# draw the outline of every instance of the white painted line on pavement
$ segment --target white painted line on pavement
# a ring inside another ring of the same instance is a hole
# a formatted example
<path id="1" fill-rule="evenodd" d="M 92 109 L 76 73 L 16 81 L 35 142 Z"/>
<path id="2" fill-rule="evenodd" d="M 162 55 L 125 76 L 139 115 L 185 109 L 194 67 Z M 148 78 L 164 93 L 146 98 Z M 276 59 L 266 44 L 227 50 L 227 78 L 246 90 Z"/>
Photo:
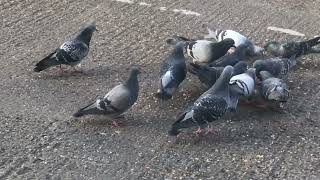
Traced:
<path id="1" fill-rule="evenodd" d="M 132 0 L 114 0 L 120 2 L 127 3 L 131 4 L 134 3 Z"/>
<path id="2" fill-rule="evenodd" d="M 143 2 L 139 2 L 139 5 L 144 6 L 146 6 L 151 7 L 152 5 L 148 3 Z"/>
<path id="3" fill-rule="evenodd" d="M 176 13 L 180 13 L 186 15 L 200 16 L 202 14 L 193 11 L 182 9 L 173 9 L 172 11 Z M 141 6 L 153 7 L 151 6 L 153 5 L 145 2 L 135 2 L 132 0 L 113 0 L 115 1 L 125 3 L 132 4 L 136 3 Z M 159 7 L 158 9 L 161 11 L 167 11 L 167 8 L 165 7 Z"/>
<path id="4" fill-rule="evenodd" d="M 181 9 L 173 9 L 173 12 L 180 13 L 187 15 L 192 15 L 199 16 L 202 15 L 198 13 L 193 11 Z"/>
<path id="5" fill-rule="evenodd" d="M 302 36 L 302 37 L 306 35 L 299 32 L 289 29 L 287 29 L 275 27 L 270 26 L 270 27 L 267 28 L 268 30 L 277 31 L 285 33 L 292 35 L 298 36 Z"/>

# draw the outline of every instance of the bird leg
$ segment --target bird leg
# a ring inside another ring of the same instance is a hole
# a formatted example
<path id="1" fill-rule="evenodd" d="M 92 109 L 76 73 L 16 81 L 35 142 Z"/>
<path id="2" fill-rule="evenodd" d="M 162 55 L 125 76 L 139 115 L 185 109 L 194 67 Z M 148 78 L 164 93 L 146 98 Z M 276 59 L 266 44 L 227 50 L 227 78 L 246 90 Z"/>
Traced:
<path id="1" fill-rule="evenodd" d="M 60 75 L 64 75 L 67 71 L 62 67 L 62 64 L 60 64 L 59 67 L 59 73 Z"/>
<path id="2" fill-rule="evenodd" d="M 200 127 L 196 130 L 198 131 L 195 131 L 195 134 L 198 136 L 200 136 L 204 135 L 204 129 Z"/>
<path id="3" fill-rule="evenodd" d="M 112 122 L 111 127 L 114 128 L 120 128 L 121 127 L 120 124 L 121 123 L 119 123 L 114 120 L 112 120 Z"/>

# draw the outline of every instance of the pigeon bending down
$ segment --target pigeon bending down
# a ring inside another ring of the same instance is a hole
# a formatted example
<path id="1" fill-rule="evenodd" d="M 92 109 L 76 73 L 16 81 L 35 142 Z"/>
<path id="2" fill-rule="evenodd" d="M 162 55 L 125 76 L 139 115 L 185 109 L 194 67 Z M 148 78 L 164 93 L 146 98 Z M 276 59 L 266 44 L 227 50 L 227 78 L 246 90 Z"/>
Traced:
<path id="1" fill-rule="evenodd" d="M 233 66 L 226 66 L 216 83 L 207 91 L 196 100 L 193 105 L 186 110 L 186 111 L 179 115 L 176 121 L 172 126 L 168 134 L 176 136 L 180 133 L 180 129 L 193 127 L 198 125 L 200 130 L 201 129 L 208 127 L 210 122 L 217 120 L 223 116 L 227 112 L 229 105 L 230 98 L 229 97 L 229 81 L 232 76 L 233 72 Z"/>
<path id="2" fill-rule="evenodd" d="M 210 67 L 224 67 L 228 65 L 233 66 L 239 62 L 245 60 L 246 48 L 247 47 L 243 45 L 239 45 L 235 50 L 236 51 L 230 54 L 227 54 L 223 56 L 209 64 Z"/>
<path id="3" fill-rule="evenodd" d="M 286 58 L 281 58 L 277 57 L 264 60 L 257 60 L 253 63 L 253 67 L 256 68 L 256 73 L 257 77 L 260 77 L 260 72 L 263 71 L 267 71 L 273 75 L 273 76 L 281 79 L 287 77 L 288 73 L 296 64 L 296 57 L 294 56 L 293 55 L 290 59 Z"/>
<path id="4" fill-rule="evenodd" d="M 230 97 L 233 107 L 229 107 L 229 111 L 233 112 L 236 111 L 237 106 L 239 98 L 242 96 L 247 98 L 251 96 L 255 88 L 255 83 L 256 73 L 254 68 L 251 68 L 246 71 L 246 72 L 232 77 L 229 82 L 230 90 Z"/>
<path id="5" fill-rule="evenodd" d="M 262 80 L 260 91 L 261 96 L 266 100 L 268 101 L 287 102 L 289 95 L 288 87 L 284 80 L 277 78 L 273 77 L 273 75 L 267 71 L 261 71 L 260 74 L 260 76 Z"/>
<path id="6" fill-rule="evenodd" d="M 267 52 L 275 56 L 281 56 L 279 57 L 289 58 L 293 56 L 300 57 L 298 56 L 304 55 L 310 53 L 320 53 L 320 47 L 318 48 L 313 46 L 320 44 L 320 36 L 309 40 L 304 41 L 296 42 L 293 41 L 281 44 L 280 42 L 273 41 L 266 44 L 264 48 L 266 52 Z"/>
<path id="7" fill-rule="evenodd" d="M 204 84 L 209 87 L 212 87 L 216 81 L 220 76 L 224 68 L 225 67 L 210 67 L 207 65 L 200 65 L 192 63 L 190 63 L 188 67 L 188 72 L 195 75 L 199 77 L 200 82 Z M 242 61 L 239 61 L 234 67 L 234 71 L 233 75 L 237 75 L 245 72 L 247 69 L 248 64 L 246 62 Z"/>
<path id="8" fill-rule="evenodd" d="M 209 28 L 207 28 L 208 32 L 208 35 L 205 36 L 205 38 L 214 38 L 219 42 L 224 40 L 225 39 L 230 38 L 234 40 L 236 48 L 237 47 L 241 46 L 239 45 L 243 45 L 248 49 L 246 49 L 249 55 L 252 56 L 261 54 L 261 53 L 263 50 L 264 49 L 260 47 L 255 45 L 246 37 L 238 32 L 231 30 L 225 30 L 217 29 L 215 32 Z"/>
<path id="9" fill-rule="evenodd" d="M 74 66 L 80 63 L 82 59 L 87 56 L 87 55 L 89 51 L 89 47 L 90 41 L 94 31 L 96 30 L 96 26 L 94 21 L 93 23 L 88 26 L 82 30 L 78 36 L 74 39 L 69 41 L 64 42 L 62 45 L 53 52 L 36 64 L 34 70 L 35 72 L 39 72 L 53 66 L 60 65 L 60 69 L 62 64 L 72 66 L 74 70 L 75 70 Z"/>
<path id="10" fill-rule="evenodd" d="M 140 72 L 138 67 L 132 67 L 129 77 L 125 82 L 121 84 L 116 86 L 110 91 L 102 98 L 98 98 L 95 102 L 90 104 L 79 110 L 72 116 L 76 117 L 80 117 L 86 115 L 105 115 L 110 118 L 117 118 L 131 107 L 136 101 L 138 97 L 139 88 L 138 79 L 138 75 Z"/>
<path id="11" fill-rule="evenodd" d="M 156 97 L 165 100 L 171 99 L 173 95 L 178 88 L 181 82 L 185 79 L 187 71 L 186 66 L 186 59 L 185 59 L 183 50 L 185 43 L 183 42 L 179 42 L 175 45 L 174 49 L 162 66 L 160 72 L 161 79 L 160 80 L 160 88 L 156 94 Z"/>
<path id="12" fill-rule="evenodd" d="M 185 43 L 185 48 L 188 55 L 192 58 L 194 63 L 208 63 L 212 62 L 221 57 L 225 55 L 231 47 L 234 47 L 234 41 L 231 39 L 226 39 L 220 42 L 214 42 L 206 40 L 190 40 L 187 38 L 179 36 L 174 36 L 175 39 L 179 41 L 184 41 Z"/>

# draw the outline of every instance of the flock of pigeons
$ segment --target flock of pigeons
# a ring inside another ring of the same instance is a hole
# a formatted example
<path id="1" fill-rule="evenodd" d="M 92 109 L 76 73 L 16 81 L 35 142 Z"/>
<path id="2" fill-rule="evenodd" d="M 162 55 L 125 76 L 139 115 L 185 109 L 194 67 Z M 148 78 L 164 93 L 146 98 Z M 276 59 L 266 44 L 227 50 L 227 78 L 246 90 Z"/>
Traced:
<path id="1" fill-rule="evenodd" d="M 187 72 L 198 77 L 201 82 L 206 85 L 209 89 L 200 96 L 195 102 L 179 115 L 169 131 L 169 135 L 178 135 L 183 128 L 198 127 L 197 133 L 201 134 L 212 132 L 209 123 L 220 118 L 227 112 L 234 112 L 237 108 L 239 99 L 250 101 L 252 97 L 259 96 L 264 102 L 263 106 L 268 102 L 282 103 L 287 101 L 289 97 L 289 92 L 288 87 L 285 81 L 289 72 L 296 64 L 296 57 L 310 53 L 320 53 L 320 47 L 316 47 L 320 42 L 320 36 L 306 41 L 281 43 L 273 41 L 267 43 L 264 48 L 254 45 L 254 43 L 244 36 L 237 32 L 232 30 L 216 30 L 215 32 L 208 28 L 208 34 L 203 39 L 199 40 L 190 39 L 179 36 L 174 36 L 166 41 L 169 45 L 173 46 L 173 50 L 164 62 L 160 70 L 160 87 L 156 94 L 157 97 L 163 100 L 171 99 L 175 92 L 186 77 Z M 73 116 L 78 117 L 86 115 L 105 115 L 112 119 L 117 118 L 129 109 L 138 100 L 139 85 L 138 81 L 139 67 L 132 67 L 128 79 L 108 92 L 104 97 L 98 98 L 93 102 L 77 111 Z M 61 65 L 69 65 L 77 72 L 75 65 L 79 64 L 89 52 L 89 46 L 92 35 L 96 28 L 95 21 L 81 31 L 75 39 L 64 42 L 60 47 L 36 64 L 34 70 L 36 73 L 42 71 L 50 67 L 59 65 L 62 72 Z M 262 55 L 273 55 L 270 59 L 256 60 L 249 68 L 248 58 Z M 193 61 L 189 62 L 185 56 L 185 52 Z M 113 121 L 113 125 L 117 126 L 117 122 Z"/>

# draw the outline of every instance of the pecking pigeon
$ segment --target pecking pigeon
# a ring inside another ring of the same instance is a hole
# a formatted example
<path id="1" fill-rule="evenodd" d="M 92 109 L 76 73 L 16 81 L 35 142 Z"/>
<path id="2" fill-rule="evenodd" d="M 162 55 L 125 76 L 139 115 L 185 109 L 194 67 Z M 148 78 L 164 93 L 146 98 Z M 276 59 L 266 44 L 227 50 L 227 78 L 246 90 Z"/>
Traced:
<path id="1" fill-rule="evenodd" d="M 208 35 L 204 36 L 207 38 L 215 38 L 218 42 L 222 41 L 227 38 L 230 38 L 234 40 L 236 48 L 237 47 L 241 46 L 239 45 L 243 45 L 248 49 L 246 49 L 250 56 L 259 55 L 263 50 L 264 49 L 260 47 L 253 44 L 249 39 L 238 32 L 231 30 L 225 30 L 217 29 L 215 32 L 209 28 L 207 28 L 208 31 Z"/>
<path id="2" fill-rule="evenodd" d="M 279 58 L 279 57 L 267 59 L 265 60 L 257 60 L 253 63 L 253 67 L 256 68 L 256 74 L 260 79 L 260 71 L 266 71 L 270 72 L 273 76 L 281 79 L 287 77 L 288 73 L 296 64 L 296 59 L 295 55 L 290 58 L 291 59 L 285 58 Z"/>
<path id="3" fill-rule="evenodd" d="M 138 79 L 138 75 L 140 72 L 139 68 L 133 67 L 131 70 L 129 77 L 125 82 L 121 84 L 116 86 L 110 91 L 102 98 L 98 98 L 96 101 L 77 111 L 73 116 L 76 117 L 80 117 L 86 115 L 105 115 L 110 118 L 117 118 L 131 107 L 136 101 L 138 97 L 139 87 Z"/>
<path id="4" fill-rule="evenodd" d="M 232 76 L 233 72 L 233 66 L 226 66 L 219 78 L 213 86 L 196 100 L 193 105 L 189 107 L 186 111 L 179 115 L 176 121 L 172 126 L 168 134 L 176 136 L 180 133 L 179 129 L 188 128 L 195 126 L 199 126 L 199 130 L 209 126 L 209 122 L 211 122 L 220 118 L 226 113 L 228 108 L 230 99 L 229 98 L 229 81 Z"/>
<path id="5" fill-rule="evenodd" d="M 263 98 L 268 101 L 286 102 L 288 100 L 289 96 L 288 86 L 287 85 L 284 80 L 277 78 L 273 77 L 273 75 L 267 71 L 261 71 L 260 74 L 261 80 L 262 78 L 260 93 Z"/>
<path id="6" fill-rule="evenodd" d="M 90 41 L 94 31 L 96 30 L 96 26 L 94 21 L 93 23 L 88 26 L 82 30 L 78 36 L 74 39 L 69 41 L 64 42 L 62 45 L 53 52 L 36 64 L 34 70 L 35 72 L 39 72 L 53 66 L 60 65 L 60 69 L 62 64 L 71 66 L 74 68 L 75 65 L 79 64 L 82 59 L 87 56 L 87 55 L 89 51 L 89 47 Z"/>
<path id="7" fill-rule="evenodd" d="M 230 90 L 230 97 L 233 107 L 231 107 L 230 106 L 229 111 L 235 111 L 238 103 L 239 98 L 242 96 L 247 97 L 251 96 L 255 88 L 255 85 L 256 73 L 254 68 L 251 68 L 246 71 L 246 72 L 232 77 L 229 82 Z"/>
<path id="8" fill-rule="evenodd" d="M 160 80 L 160 88 L 156 94 L 156 97 L 165 100 L 171 99 L 174 93 L 178 88 L 181 82 L 185 79 L 187 71 L 186 66 L 186 59 L 185 59 L 183 50 L 185 43 L 181 41 L 176 44 L 175 45 L 174 49 L 162 66 L 160 72 L 161 79 Z"/>
<path id="9" fill-rule="evenodd" d="M 209 87 L 212 87 L 213 85 L 220 76 L 224 68 L 225 67 L 210 67 L 207 65 L 200 65 L 192 63 L 190 63 L 190 64 L 188 67 L 188 72 L 195 75 L 199 77 L 200 82 L 204 84 Z M 243 73 L 247 70 L 247 63 L 243 61 L 239 61 L 234 67 L 234 74 L 232 75 L 237 75 Z"/>
<path id="10" fill-rule="evenodd" d="M 227 54 L 223 56 L 209 64 L 210 67 L 224 67 L 228 65 L 234 66 L 237 63 L 245 60 L 246 48 L 244 45 L 240 45 L 234 50 L 236 51 L 230 54 Z"/>
<path id="11" fill-rule="evenodd" d="M 320 48 L 313 47 L 315 46 L 319 44 L 320 44 L 320 36 L 309 40 L 297 42 L 291 41 L 292 42 L 282 43 L 274 41 L 270 42 L 267 43 L 264 48 L 266 52 L 267 52 L 275 56 L 281 56 L 279 57 L 289 58 L 293 56 L 300 57 L 298 56 L 304 55 L 310 53 L 320 53 Z"/>

